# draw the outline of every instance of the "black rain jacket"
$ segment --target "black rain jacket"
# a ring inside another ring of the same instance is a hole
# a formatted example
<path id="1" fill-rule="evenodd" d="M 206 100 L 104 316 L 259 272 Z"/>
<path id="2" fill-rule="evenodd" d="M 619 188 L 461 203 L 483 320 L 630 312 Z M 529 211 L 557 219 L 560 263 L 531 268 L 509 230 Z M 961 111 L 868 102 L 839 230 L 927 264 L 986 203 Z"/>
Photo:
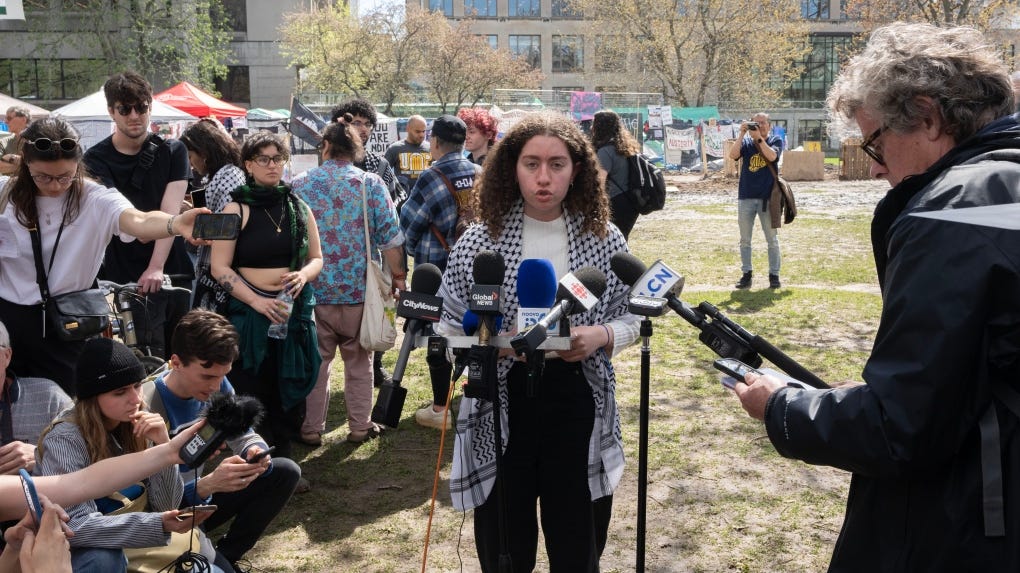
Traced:
<path id="1" fill-rule="evenodd" d="M 884 304 L 874 347 L 862 374 L 867 385 L 822 391 L 786 388 L 774 393 L 767 404 L 765 420 L 769 438 L 782 456 L 853 471 L 843 527 L 832 556 L 829 572 L 1020 572 L 1020 419 L 992 389 L 1020 392 L 1020 125 L 1015 117 L 1001 118 L 949 152 L 926 172 L 903 180 L 876 207 L 871 236 Z M 986 518 L 984 481 L 1001 477 L 1004 535 L 986 536 Z M 985 440 L 987 459 L 1000 461 L 1001 471 L 983 471 L 981 420 L 998 432 L 997 440 Z"/>

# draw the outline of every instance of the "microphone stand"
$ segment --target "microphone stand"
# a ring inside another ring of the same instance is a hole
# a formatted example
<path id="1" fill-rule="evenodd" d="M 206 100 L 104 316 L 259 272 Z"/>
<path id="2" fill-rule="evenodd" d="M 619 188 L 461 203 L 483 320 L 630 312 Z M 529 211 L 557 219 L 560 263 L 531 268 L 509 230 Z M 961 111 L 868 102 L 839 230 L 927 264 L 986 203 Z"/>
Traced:
<path id="1" fill-rule="evenodd" d="M 636 561 L 636 572 L 641 573 L 645 570 L 647 473 L 648 466 L 649 401 L 650 387 L 650 338 L 653 332 L 652 321 L 647 315 L 640 324 L 640 334 L 642 338 L 640 376 L 639 434 L 638 479 Z"/>

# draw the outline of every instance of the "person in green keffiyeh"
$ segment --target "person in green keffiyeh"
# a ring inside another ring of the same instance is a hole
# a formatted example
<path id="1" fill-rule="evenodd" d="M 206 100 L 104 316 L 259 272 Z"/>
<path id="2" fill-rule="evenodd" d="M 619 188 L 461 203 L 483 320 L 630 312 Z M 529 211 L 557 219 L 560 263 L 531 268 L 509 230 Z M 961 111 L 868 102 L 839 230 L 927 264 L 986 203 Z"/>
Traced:
<path id="1" fill-rule="evenodd" d="M 260 133 L 248 139 L 241 150 L 242 164 L 247 173 L 247 182 L 231 193 L 232 201 L 221 212 L 239 214 L 243 220 L 237 240 L 214 241 L 210 261 L 213 276 L 230 295 L 225 314 L 240 334 L 240 354 L 231 371 L 230 379 L 237 392 L 258 397 L 266 407 L 266 415 L 257 430 L 276 450 L 275 457 L 291 457 L 291 441 L 300 423 L 300 405 L 314 386 L 321 361 L 312 313 L 315 302 L 311 289 L 303 288 L 318 276 L 323 264 L 318 229 L 309 209 L 281 179 L 284 165 L 289 157 L 286 145 L 274 134 Z M 269 338 L 269 325 L 284 323 L 288 324 L 285 339 Z M 276 297 L 284 289 L 294 298 L 294 304 L 289 316 Z"/>

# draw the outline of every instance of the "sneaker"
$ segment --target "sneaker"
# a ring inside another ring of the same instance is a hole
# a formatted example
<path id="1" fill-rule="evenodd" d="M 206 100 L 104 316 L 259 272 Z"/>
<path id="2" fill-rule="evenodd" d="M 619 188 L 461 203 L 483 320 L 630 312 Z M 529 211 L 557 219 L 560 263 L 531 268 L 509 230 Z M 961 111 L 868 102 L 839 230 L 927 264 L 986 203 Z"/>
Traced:
<path id="1" fill-rule="evenodd" d="M 392 376 L 383 368 L 381 364 L 375 365 L 374 366 L 373 370 L 374 386 L 379 387 L 385 384 L 392 384 Z"/>
<path id="2" fill-rule="evenodd" d="M 373 426 L 364 430 L 353 430 L 348 433 L 346 439 L 347 443 L 360 444 L 379 436 L 382 432 L 382 428 L 380 426 L 373 424 Z"/>
<path id="3" fill-rule="evenodd" d="M 769 274 L 769 288 L 776 289 L 781 288 L 781 284 L 779 275 L 775 274 Z"/>
<path id="4" fill-rule="evenodd" d="M 751 287 L 752 281 L 752 271 L 748 271 L 744 272 L 740 280 L 736 283 L 735 288 L 740 289 L 746 289 Z"/>
<path id="5" fill-rule="evenodd" d="M 311 432 L 301 431 L 300 436 L 297 441 L 305 445 L 313 447 L 320 447 L 322 444 L 321 432 Z"/>
<path id="6" fill-rule="evenodd" d="M 415 411 L 415 421 L 420 425 L 436 429 L 452 429 L 452 414 L 446 418 L 446 422 L 444 427 L 444 417 L 445 411 L 435 412 L 431 404 Z"/>

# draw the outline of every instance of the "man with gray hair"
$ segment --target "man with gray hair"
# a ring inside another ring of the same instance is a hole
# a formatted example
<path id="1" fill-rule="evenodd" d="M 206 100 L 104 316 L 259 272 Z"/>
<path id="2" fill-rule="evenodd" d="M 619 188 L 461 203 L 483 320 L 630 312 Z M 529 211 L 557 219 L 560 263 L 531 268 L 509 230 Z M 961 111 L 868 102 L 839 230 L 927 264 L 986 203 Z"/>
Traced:
<path id="1" fill-rule="evenodd" d="M 62 410 L 72 405 L 72 400 L 55 382 L 40 378 L 20 378 L 8 370 L 13 353 L 9 334 L 4 324 L 0 321 L 0 474 L 16 474 L 19 469 L 34 470 L 36 445 L 42 432 Z"/>
<path id="2" fill-rule="evenodd" d="M 1020 120 L 1012 115 L 1015 96 L 998 47 L 973 29 L 899 23 L 875 30 L 866 48 L 843 69 L 827 100 L 836 118 L 855 123 L 864 137 L 861 147 L 872 158 L 871 175 L 887 180 L 892 187 L 877 206 L 870 230 L 884 306 L 874 346 L 863 372 L 865 384 L 822 390 L 793 388 L 769 375 L 750 374 L 734 388 L 748 414 L 764 421 L 770 440 L 782 456 L 853 471 L 844 523 L 828 571 L 1020 572 L 1020 195 Z"/>
<path id="3" fill-rule="evenodd" d="M 20 162 L 20 148 L 22 140 L 20 134 L 31 121 L 31 112 L 26 106 L 16 105 L 7 108 L 5 120 L 9 132 L 15 134 L 5 143 L 0 160 L 0 174 L 11 174 L 16 171 Z"/>

